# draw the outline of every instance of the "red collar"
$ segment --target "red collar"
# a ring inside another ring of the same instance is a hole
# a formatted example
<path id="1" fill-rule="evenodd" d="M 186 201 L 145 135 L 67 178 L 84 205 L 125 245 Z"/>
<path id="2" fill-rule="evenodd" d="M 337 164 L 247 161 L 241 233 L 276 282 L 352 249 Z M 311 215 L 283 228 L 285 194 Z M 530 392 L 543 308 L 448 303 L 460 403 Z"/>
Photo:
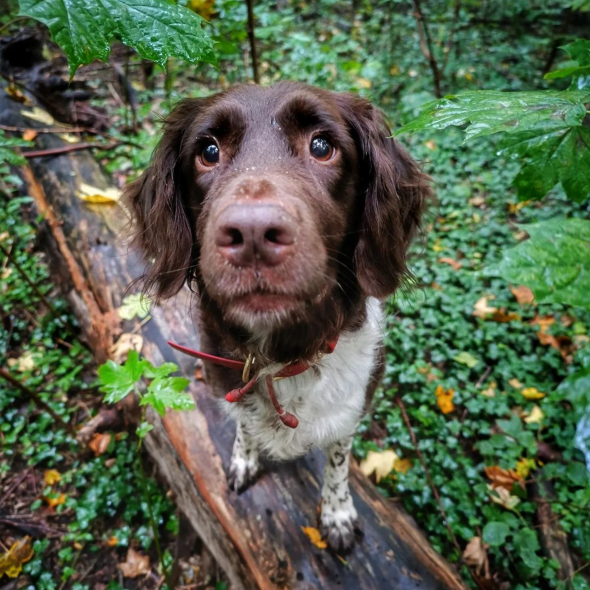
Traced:
<path id="1" fill-rule="evenodd" d="M 231 391 L 226 394 L 225 399 L 231 403 L 238 402 L 255 387 L 259 374 L 259 370 L 255 372 L 253 377 L 249 379 L 249 371 L 245 370 L 246 362 L 228 359 L 199 351 L 168 341 L 169 345 L 180 352 L 213 364 L 236 370 L 243 371 L 245 384 L 243 387 Z M 299 420 L 292 414 L 284 410 L 278 402 L 274 389 L 273 381 L 279 379 L 293 377 L 307 371 L 312 365 L 302 361 L 296 361 L 285 366 L 273 376 L 267 375 L 265 379 L 270 399 L 282 422 L 290 428 L 296 428 Z M 326 342 L 320 355 L 333 353 L 338 341 L 338 336 L 334 339 Z"/>

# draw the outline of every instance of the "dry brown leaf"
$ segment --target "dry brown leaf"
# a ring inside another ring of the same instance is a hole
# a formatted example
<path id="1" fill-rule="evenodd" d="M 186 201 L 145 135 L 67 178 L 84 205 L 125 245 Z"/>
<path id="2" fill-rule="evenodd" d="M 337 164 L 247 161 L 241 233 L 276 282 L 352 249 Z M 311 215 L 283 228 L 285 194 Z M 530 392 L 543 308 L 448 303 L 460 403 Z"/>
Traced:
<path id="1" fill-rule="evenodd" d="M 438 385 L 435 391 L 437 402 L 439 408 L 443 414 L 447 414 L 453 411 L 454 409 L 453 399 L 454 395 L 454 390 L 452 389 L 446 390 L 442 385 Z"/>
<path id="2" fill-rule="evenodd" d="M 385 450 L 380 452 L 370 451 L 367 454 L 366 458 L 361 461 L 360 465 L 360 469 L 363 474 L 369 478 L 374 472 L 375 474 L 377 484 L 384 478 L 388 476 L 394 469 L 395 462 L 401 460 L 393 450 Z"/>
<path id="3" fill-rule="evenodd" d="M 119 541 L 117 537 L 116 536 L 112 536 L 107 540 L 107 545 L 110 547 L 116 547 Z"/>
<path id="4" fill-rule="evenodd" d="M 463 562 L 467 565 L 475 568 L 478 575 L 482 575 L 483 572 L 488 579 L 489 575 L 489 570 L 487 553 L 486 551 L 487 547 L 479 536 L 476 536 L 471 539 L 467 545 L 463 553 Z"/>
<path id="5" fill-rule="evenodd" d="M 204 377 L 203 373 L 202 368 L 198 367 L 196 369 L 195 367 L 194 375 L 195 379 L 199 381 L 204 381 Z"/>
<path id="6" fill-rule="evenodd" d="M 487 319 L 490 315 L 498 311 L 497 308 L 488 305 L 488 299 L 492 299 L 492 296 L 483 296 L 475 303 L 474 308 L 472 315 L 483 319 Z"/>
<path id="7" fill-rule="evenodd" d="M 96 433 L 91 440 L 88 445 L 90 449 L 94 452 L 95 456 L 100 456 L 106 452 L 111 441 L 111 435 L 108 433 Z"/>
<path id="8" fill-rule="evenodd" d="M 127 553 L 126 561 L 117 565 L 124 577 L 130 578 L 134 578 L 150 573 L 150 563 L 149 556 L 144 556 L 130 548 Z"/>
<path id="9" fill-rule="evenodd" d="M 554 324 L 556 320 L 555 320 L 554 316 L 540 316 L 537 314 L 534 319 L 530 321 L 530 325 L 539 325 L 539 332 L 543 332 L 543 333 L 547 332 L 548 327 Z"/>
<path id="10" fill-rule="evenodd" d="M 536 333 L 541 344 L 545 346 L 549 346 L 559 351 L 562 357 L 566 363 L 570 363 L 573 359 L 574 345 L 570 337 L 564 335 L 556 336 L 547 333 L 544 331 L 540 330 Z"/>
<path id="11" fill-rule="evenodd" d="M 25 130 L 22 134 L 22 139 L 28 141 L 32 141 L 37 137 L 38 133 L 36 130 L 32 129 L 28 128 L 30 129 L 25 129 Z"/>
<path id="12" fill-rule="evenodd" d="M 528 305 L 533 303 L 534 299 L 534 295 L 531 289 L 522 285 L 517 287 L 510 286 L 510 290 L 516 299 L 519 305 Z"/>
<path id="13" fill-rule="evenodd" d="M 301 527 L 302 530 L 309 539 L 313 545 L 320 549 L 327 549 L 327 542 L 321 538 L 321 534 L 319 530 L 313 527 Z"/>
<path id="14" fill-rule="evenodd" d="M 127 358 L 129 351 L 133 350 L 139 353 L 141 352 L 143 345 L 143 338 L 140 334 L 124 333 L 119 338 L 115 344 L 109 349 L 109 356 L 118 364 L 124 363 Z"/>
<path id="15" fill-rule="evenodd" d="M 516 496 L 512 495 L 509 491 L 502 487 L 494 488 L 493 485 L 487 485 L 488 489 L 490 493 L 490 498 L 493 502 L 498 504 L 510 510 L 512 510 L 520 503 L 520 499 Z"/>
<path id="16" fill-rule="evenodd" d="M 517 484 L 524 488 L 524 483 L 522 477 L 520 477 L 516 471 L 503 469 L 498 466 L 489 466 L 484 468 L 486 475 L 492 482 L 492 487 L 495 489 L 501 487 L 505 489 L 509 492 L 511 492 L 514 484 Z"/>
<path id="17" fill-rule="evenodd" d="M 9 86 L 5 88 L 5 92 L 14 100 L 21 103 L 26 104 L 30 104 L 31 101 L 28 99 L 20 89 L 14 86 Z"/>
<path id="18" fill-rule="evenodd" d="M 34 554 L 30 537 L 27 536 L 14 542 L 6 553 L 0 555 L 0 579 L 4 574 L 11 578 L 17 578 L 21 572 L 23 564 L 31 560 Z"/>
<path id="19" fill-rule="evenodd" d="M 462 266 L 461 262 L 458 261 L 450 257 L 440 257 L 439 259 L 438 257 L 438 262 L 450 265 L 454 270 L 458 271 Z"/>
<path id="20" fill-rule="evenodd" d="M 54 469 L 44 471 L 44 481 L 46 485 L 51 486 L 57 483 L 61 480 L 61 475 L 58 471 Z"/>
<path id="21" fill-rule="evenodd" d="M 511 312 L 506 312 L 504 308 L 502 308 L 493 313 L 490 319 L 495 322 L 504 323 L 520 320 L 520 316 L 518 314 Z"/>

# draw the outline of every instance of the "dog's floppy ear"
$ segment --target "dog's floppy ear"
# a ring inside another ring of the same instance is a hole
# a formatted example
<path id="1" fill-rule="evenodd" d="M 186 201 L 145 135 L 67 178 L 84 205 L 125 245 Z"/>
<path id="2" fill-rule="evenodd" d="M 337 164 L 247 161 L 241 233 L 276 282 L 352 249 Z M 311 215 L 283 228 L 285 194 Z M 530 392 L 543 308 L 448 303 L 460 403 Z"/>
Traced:
<path id="1" fill-rule="evenodd" d="M 185 132 L 206 102 L 206 99 L 185 99 L 178 104 L 164 122 L 163 136 L 153 154 L 151 164 L 139 178 L 126 187 L 123 197 L 132 211 L 134 231 L 133 245 L 138 246 L 148 263 L 144 276 L 144 290 L 154 296 L 156 300 L 172 296 L 178 292 L 194 271 L 193 232 L 187 215 L 183 196 L 193 173 L 182 169 L 180 158 Z"/>
<path id="2" fill-rule="evenodd" d="M 357 147 L 362 216 L 359 241 L 354 252 L 354 265 L 359 284 L 366 294 L 382 298 L 394 292 L 407 271 L 406 264 L 407 249 L 420 223 L 421 214 L 432 195 L 430 180 L 402 147 L 392 137 L 384 115 L 368 101 L 352 95 L 342 94 L 338 96 L 341 111 L 345 118 Z"/>

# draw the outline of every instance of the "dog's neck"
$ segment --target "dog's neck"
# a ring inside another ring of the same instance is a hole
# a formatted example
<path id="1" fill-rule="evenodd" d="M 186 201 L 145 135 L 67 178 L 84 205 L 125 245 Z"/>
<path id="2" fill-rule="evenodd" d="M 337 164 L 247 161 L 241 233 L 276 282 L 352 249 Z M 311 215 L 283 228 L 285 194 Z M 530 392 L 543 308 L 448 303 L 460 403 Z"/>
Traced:
<path id="1" fill-rule="evenodd" d="M 306 320 L 292 323 L 272 329 L 253 332 L 224 321 L 221 311 L 216 304 L 205 296 L 201 298 L 201 321 L 206 324 L 207 330 L 218 344 L 220 353 L 228 353 L 236 359 L 245 360 L 250 355 L 255 355 L 259 366 L 274 363 L 288 364 L 298 361 L 314 362 L 325 348 L 326 343 L 333 341 L 344 331 L 354 331 L 362 326 L 366 317 L 366 309 L 364 298 L 360 298 L 353 306 L 349 300 L 346 304 L 331 297 L 321 302 L 310 314 Z"/>

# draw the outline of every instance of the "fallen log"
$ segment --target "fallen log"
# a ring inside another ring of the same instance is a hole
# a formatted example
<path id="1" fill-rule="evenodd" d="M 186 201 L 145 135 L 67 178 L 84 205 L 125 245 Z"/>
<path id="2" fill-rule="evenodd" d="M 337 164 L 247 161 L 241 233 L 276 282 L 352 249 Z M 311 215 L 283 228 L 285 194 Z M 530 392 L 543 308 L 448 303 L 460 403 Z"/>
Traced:
<path id="1" fill-rule="evenodd" d="M 135 330 L 143 339 L 142 354 L 155 365 L 165 361 L 175 361 L 184 375 L 192 378 L 190 389 L 198 407 L 188 412 L 168 412 L 163 419 L 151 415 L 155 428 L 146 439 L 146 448 L 174 493 L 179 507 L 236 589 L 312 588 L 375 589 L 465 589 L 454 570 L 434 550 L 412 520 L 396 502 L 385 499 L 355 465 L 351 474 L 352 491 L 365 537 L 345 559 L 313 546 L 300 528 L 317 525 L 323 455 L 317 451 L 296 462 L 269 466 L 256 484 L 239 496 L 228 490 L 226 475 L 234 434 L 234 425 L 226 418 L 218 402 L 213 400 L 205 383 L 195 378 L 195 361 L 172 350 L 165 342 L 170 338 L 197 349 L 199 337 L 191 316 L 192 296 L 186 289 L 175 298 L 151 310 L 151 319 L 144 323 L 133 321 L 121 323 L 116 310 L 133 281 L 143 269 L 134 252 L 129 251 L 122 235 L 126 214 L 121 205 L 87 204 L 76 195 L 81 183 L 107 188 L 110 182 L 88 151 L 77 151 L 44 158 L 30 158 L 21 171 L 26 190 L 34 200 L 46 230 L 45 249 L 84 333 L 99 363 L 112 353 L 111 346 L 121 331 Z M 21 105 L 12 101 L 5 92 L 0 91 L 0 125 L 36 127 L 20 115 Z M 38 134 L 35 149 L 54 149 L 64 145 L 61 139 L 51 134 Z"/>

